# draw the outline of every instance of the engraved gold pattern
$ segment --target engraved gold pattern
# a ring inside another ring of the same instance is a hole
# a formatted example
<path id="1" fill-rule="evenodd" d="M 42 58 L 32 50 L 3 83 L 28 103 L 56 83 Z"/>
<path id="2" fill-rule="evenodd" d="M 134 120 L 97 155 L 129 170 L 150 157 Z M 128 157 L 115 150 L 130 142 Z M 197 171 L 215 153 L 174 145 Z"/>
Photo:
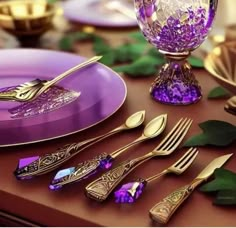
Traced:
<path id="1" fill-rule="evenodd" d="M 101 160 L 105 159 L 107 157 L 107 153 L 103 153 L 90 160 L 85 161 L 77 165 L 74 172 L 73 172 L 69 175 L 67 175 L 61 178 L 53 180 L 52 183 L 54 185 L 61 185 L 61 186 L 67 183 L 72 183 L 72 182 L 81 180 L 87 177 L 91 174 L 96 171 L 96 170 L 100 165 Z"/>
<path id="2" fill-rule="evenodd" d="M 26 167 L 20 168 L 18 168 L 15 172 L 15 176 L 16 174 L 17 178 L 24 177 L 31 177 L 35 175 L 39 175 L 44 174 L 56 168 L 60 165 L 68 160 L 72 157 L 79 153 L 83 150 L 96 143 L 112 135 L 122 131 L 131 129 L 135 128 L 139 126 L 144 122 L 145 116 L 145 111 L 143 110 L 144 111 L 140 111 L 133 114 L 127 118 L 125 123 L 114 129 L 104 134 L 84 141 L 77 143 L 70 144 L 58 149 L 55 153 L 45 155 L 30 164 L 29 163 Z M 47 162 L 43 162 L 43 165 L 41 164 L 41 160 L 45 160 Z"/>
<path id="3" fill-rule="evenodd" d="M 163 224 L 167 223 L 173 214 L 184 201 L 188 198 L 195 188 L 205 180 L 211 176 L 216 168 L 220 168 L 233 154 L 227 154 L 216 158 L 207 165 L 190 184 L 176 190 L 166 197 L 160 202 L 155 205 L 149 212 L 150 212 L 150 216 L 153 220 Z"/>
<path id="4" fill-rule="evenodd" d="M 86 189 L 87 196 L 98 201 L 102 201 L 106 199 L 112 191 L 120 182 L 123 179 L 134 169 L 143 163 L 156 156 L 162 156 L 171 154 L 178 146 L 183 139 L 191 125 L 192 121 L 186 117 L 185 119 L 181 118 L 169 133 L 157 147 L 152 151 L 140 157 L 130 160 L 125 161 L 117 167 L 111 170 L 104 174 L 99 178 L 88 185 Z"/>
<path id="5" fill-rule="evenodd" d="M 172 193 L 164 199 L 159 203 L 154 206 L 150 211 L 150 215 L 152 219 L 160 223 L 167 223 L 167 222 L 176 209 L 176 205 L 177 207 L 181 201 L 185 199 L 185 198 L 191 191 L 189 190 L 189 186 L 187 185 Z"/>
<path id="6" fill-rule="evenodd" d="M 102 176 L 90 184 L 86 187 L 86 190 L 88 197 L 96 199 L 100 201 L 102 201 L 106 199 L 110 193 L 115 187 L 117 182 L 124 178 L 125 174 L 132 168 L 133 163 L 129 161 L 128 161 L 102 175 Z"/>
<path id="7" fill-rule="evenodd" d="M 69 155 L 77 150 L 77 144 L 75 143 L 70 145 L 65 145 L 65 146 L 59 149 L 54 153 L 45 155 L 25 167 L 20 168 L 17 170 L 17 174 L 19 174 L 22 176 L 27 176 L 28 174 L 33 175 L 38 173 L 39 172 L 45 173 L 44 172 L 44 171 L 49 165 L 53 164 L 55 165 L 61 162 L 61 160 L 63 160 L 71 156 Z"/>

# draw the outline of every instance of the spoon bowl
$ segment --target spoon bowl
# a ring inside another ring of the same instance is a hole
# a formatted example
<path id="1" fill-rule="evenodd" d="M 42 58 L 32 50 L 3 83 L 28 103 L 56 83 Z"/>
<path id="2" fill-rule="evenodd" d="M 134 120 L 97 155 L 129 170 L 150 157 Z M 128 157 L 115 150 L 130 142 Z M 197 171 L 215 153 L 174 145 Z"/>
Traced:
<path id="1" fill-rule="evenodd" d="M 143 123 L 145 119 L 145 112 L 144 110 L 142 111 L 135 113 L 129 117 L 128 118 L 125 122 L 125 124 L 124 124 L 127 129 L 130 129 L 135 128 L 143 124 Z"/>

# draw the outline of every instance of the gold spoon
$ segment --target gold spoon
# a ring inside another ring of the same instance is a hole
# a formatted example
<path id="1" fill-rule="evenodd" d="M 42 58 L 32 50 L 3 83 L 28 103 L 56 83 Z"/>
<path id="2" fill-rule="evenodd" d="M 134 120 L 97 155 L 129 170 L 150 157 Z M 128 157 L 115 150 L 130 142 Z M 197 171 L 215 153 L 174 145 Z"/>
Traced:
<path id="1" fill-rule="evenodd" d="M 77 143 L 70 144 L 56 150 L 56 152 L 48 154 L 41 156 L 37 156 L 24 158 L 19 160 L 18 165 L 14 173 L 17 179 L 28 179 L 40 175 L 47 173 L 55 169 L 79 153 L 83 150 L 96 143 L 112 135 L 125 130 L 133 129 L 143 124 L 145 117 L 145 111 L 139 111 L 130 116 L 126 119 L 125 123 L 114 129 L 102 135 Z"/>
<path id="2" fill-rule="evenodd" d="M 159 116 L 155 118 L 147 124 L 142 133 L 140 137 L 128 144 L 124 146 L 109 154 L 107 153 L 103 153 L 90 160 L 88 160 L 78 164 L 76 167 L 72 167 L 65 169 L 59 171 L 54 178 L 49 186 L 51 190 L 59 189 L 65 185 L 73 183 L 87 178 L 93 174 L 99 171 L 103 170 L 110 169 L 115 159 L 129 148 L 139 143 L 152 138 L 156 137 L 162 133 L 166 126 L 167 118 L 167 114 Z"/>

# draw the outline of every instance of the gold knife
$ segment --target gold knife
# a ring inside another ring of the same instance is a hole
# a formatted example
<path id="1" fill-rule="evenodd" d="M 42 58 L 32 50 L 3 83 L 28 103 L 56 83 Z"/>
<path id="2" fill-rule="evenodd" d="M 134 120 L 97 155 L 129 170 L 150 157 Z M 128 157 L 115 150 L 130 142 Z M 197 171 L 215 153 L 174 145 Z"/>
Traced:
<path id="1" fill-rule="evenodd" d="M 205 181 L 213 174 L 215 169 L 219 168 L 224 165 L 224 163 L 234 154 L 229 154 L 217 158 L 212 161 L 208 166 L 204 168 L 200 174 L 189 184 L 181 188 L 176 190 L 163 199 L 163 200 L 150 209 L 149 213 L 152 220 L 156 221 L 162 224 L 166 224 L 169 220 L 173 214 L 178 208 L 190 195 L 196 187 L 200 185 L 203 181 Z"/>

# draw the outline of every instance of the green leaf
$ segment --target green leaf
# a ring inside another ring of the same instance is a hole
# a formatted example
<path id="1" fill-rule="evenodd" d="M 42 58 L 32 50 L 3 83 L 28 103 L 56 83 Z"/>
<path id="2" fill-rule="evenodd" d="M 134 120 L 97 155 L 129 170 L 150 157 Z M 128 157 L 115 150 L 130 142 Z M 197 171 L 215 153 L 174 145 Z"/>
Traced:
<path id="1" fill-rule="evenodd" d="M 224 206 L 222 205 L 229 206 L 236 205 L 236 190 L 222 190 L 224 191 L 219 191 L 216 198 L 214 202 L 215 205 L 217 205 Z"/>
<path id="2" fill-rule="evenodd" d="M 109 51 L 111 52 L 108 52 L 104 54 L 103 55 L 102 59 L 98 62 L 100 62 L 108 66 L 112 66 L 114 64 L 116 57 L 114 52 L 113 51 Z"/>
<path id="3" fill-rule="evenodd" d="M 220 168 L 215 170 L 214 175 L 214 180 L 204 185 L 200 188 L 200 191 L 208 193 L 213 193 L 214 195 L 216 191 L 217 193 L 215 201 L 214 199 L 214 204 L 219 205 L 236 205 L 236 173 L 233 172 L 229 170 L 222 168 Z"/>
<path id="4" fill-rule="evenodd" d="M 224 98 L 230 97 L 230 92 L 223 88 L 223 87 L 217 86 L 219 87 L 216 87 L 210 91 L 208 95 L 208 99 Z"/>
<path id="5" fill-rule="evenodd" d="M 59 48 L 62 50 L 67 51 L 71 51 L 73 49 L 74 39 L 72 36 L 66 36 L 62 38 L 59 42 Z"/>
<path id="6" fill-rule="evenodd" d="M 73 32 L 64 36 L 59 42 L 59 47 L 60 49 L 65 51 L 69 51 L 73 50 L 73 46 L 75 42 L 77 42 L 82 41 L 96 39 L 93 37 L 97 37 L 94 35 L 89 33 L 79 32 Z"/>
<path id="7" fill-rule="evenodd" d="M 144 38 L 144 36 L 139 30 L 138 32 L 134 32 L 130 34 L 130 37 L 133 39 L 138 42 L 147 44 L 148 41 Z"/>
<path id="8" fill-rule="evenodd" d="M 153 56 L 154 57 L 163 58 L 163 63 L 164 61 L 164 55 L 159 52 L 156 48 L 150 48 L 147 53 L 147 55 Z"/>
<path id="9" fill-rule="evenodd" d="M 200 189 L 203 192 L 213 192 L 225 190 L 232 190 L 236 191 L 236 174 L 231 171 L 221 168 L 217 169 L 216 169 L 214 173 L 214 180 L 202 186 Z"/>
<path id="10" fill-rule="evenodd" d="M 78 32 L 73 33 L 69 34 L 77 41 L 79 41 L 90 40 L 94 38 L 94 35 L 90 33 Z"/>
<path id="11" fill-rule="evenodd" d="M 113 50 L 102 38 L 98 37 L 94 37 L 93 39 L 94 41 L 93 48 L 94 52 L 98 55 L 103 55 L 109 52 L 113 51 Z"/>
<path id="12" fill-rule="evenodd" d="M 214 120 L 210 120 L 199 124 L 200 128 L 203 130 L 203 133 L 192 137 L 189 139 L 187 141 L 184 145 L 186 147 L 199 146 L 210 145 L 221 146 L 225 146 L 229 145 L 234 141 L 236 140 L 236 127 L 233 125 L 229 123 L 222 121 Z"/>
<path id="13" fill-rule="evenodd" d="M 188 59 L 189 62 L 193 67 L 202 68 L 204 67 L 204 63 L 203 60 L 194 56 L 190 56 Z"/>
<path id="14" fill-rule="evenodd" d="M 157 68 L 156 68 L 160 63 L 161 60 L 158 61 L 158 59 L 153 57 L 147 56 L 142 56 L 142 57 L 132 63 L 128 65 L 121 66 L 115 67 L 112 69 L 118 72 L 122 72 L 131 76 L 136 77 L 145 76 L 149 76 L 154 74 L 157 72 Z"/>
<path id="15" fill-rule="evenodd" d="M 48 3 L 54 3 L 58 1 L 59 0 L 47 0 Z"/>
<path id="16" fill-rule="evenodd" d="M 139 44 L 127 44 L 120 46 L 116 49 L 116 61 L 119 62 L 124 63 L 122 62 L 127 62 L 136 60 L 141 57 L 147 46 L 148 45 L 141 43 L 137 43 Z"/>

